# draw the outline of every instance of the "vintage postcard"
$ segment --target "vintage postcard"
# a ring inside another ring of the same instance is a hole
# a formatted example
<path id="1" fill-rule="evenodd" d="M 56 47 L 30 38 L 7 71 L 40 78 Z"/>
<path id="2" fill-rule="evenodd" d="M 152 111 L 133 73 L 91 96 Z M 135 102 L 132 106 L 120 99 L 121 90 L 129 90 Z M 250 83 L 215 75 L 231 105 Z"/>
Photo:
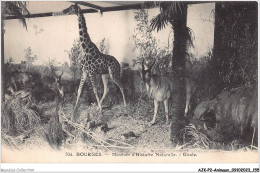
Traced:
<path id="1" fill-rule="evenodd" d="M 1 115 L 1 163 L 258 163 L 258 18 L 258 5 L 256 1 L 243 2 L 239 1 L 204 1 L 73 1 L 2 1 L 1 60 L 1 96 L 2 100 Z M 258 168 L 247 168 L 245 172 L 259 172 Z"/>

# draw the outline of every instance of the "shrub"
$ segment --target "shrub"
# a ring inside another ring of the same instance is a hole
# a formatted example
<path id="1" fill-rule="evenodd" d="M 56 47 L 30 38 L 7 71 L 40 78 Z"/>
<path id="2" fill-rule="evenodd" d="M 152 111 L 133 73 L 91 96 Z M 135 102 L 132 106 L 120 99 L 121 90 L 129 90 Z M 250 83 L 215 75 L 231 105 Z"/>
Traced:
<path id="1" fill-rule="evenodd" d="M 135 27 L 135 32 L 132 37 L 136 47 L 133 49 L 138 51 L 138 55 L 135 60 L 134 58 L 133 61 L 133 67 L 141 63 L 143 59 L 146 59 L 150 63 L 155 60 L 157 60 L 157 65 L 154 66 L 153 71 L 158 74 L 162 73 L 163 74 L 167 73 L 171 64 L 170 62 L 171 58 L 170 58 L 172 53 L 169 48 L 170 46 L 168 41 L 168 46 L 165 47 L 161 49 L 158 45 L 158 43 L 156 39 L 153 35 L 153 31 L 150 25 L 150 21 L 148 19 L 148 11 L 144 9 L 139 9 L 141 10 L 135 10 L 134 12 L 135 16 L 134 17 L 135 19 L 138 23 L 136 29 Z"/>
<path id="2" fill-rule="evenodd" d="M 187 59 L 186 66 L 187 76 L 194 80 L 197 86 L 197 90 L 195 95 L 194 97 L 196 104 L 206 100 L 212 99 L 218 94 L 219 94 L 217 89 L 218 87 L 216 81 L 215 73 L 217 73 L 217 72 L 214 67 L 214 62 L 212 58 L 212 50 L 209 50 L 207 54 L 198 59 L 196 59 L 192 57 L 189 58 L 191 59 Z"/>

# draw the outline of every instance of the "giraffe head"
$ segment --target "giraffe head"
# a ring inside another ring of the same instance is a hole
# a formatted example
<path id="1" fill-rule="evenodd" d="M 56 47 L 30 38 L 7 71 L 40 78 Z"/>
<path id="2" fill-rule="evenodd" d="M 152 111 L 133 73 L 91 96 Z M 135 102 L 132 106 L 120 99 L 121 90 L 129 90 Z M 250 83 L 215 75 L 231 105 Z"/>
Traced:
<path id="1" fill-rule="evenodd" d="M 63 10 L 62 13 L 65 14 L 69 15 L 72 14 L 77 14 L 79 9 L 79 6 L 76 4 L 71 5 L 69 8 Z"/>

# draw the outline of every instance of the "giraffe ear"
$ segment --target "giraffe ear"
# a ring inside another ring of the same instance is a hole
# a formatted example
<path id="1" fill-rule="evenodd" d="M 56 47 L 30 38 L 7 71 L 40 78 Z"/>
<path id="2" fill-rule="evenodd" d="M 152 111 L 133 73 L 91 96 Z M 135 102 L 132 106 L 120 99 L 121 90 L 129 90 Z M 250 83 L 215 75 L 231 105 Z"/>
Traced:
<path id="1" fill-rule="evenodd" d="M 75 9 L 75 13 L 78 13 L 79 7 L 77 3 L 75 3 L 74 8 Z"/>

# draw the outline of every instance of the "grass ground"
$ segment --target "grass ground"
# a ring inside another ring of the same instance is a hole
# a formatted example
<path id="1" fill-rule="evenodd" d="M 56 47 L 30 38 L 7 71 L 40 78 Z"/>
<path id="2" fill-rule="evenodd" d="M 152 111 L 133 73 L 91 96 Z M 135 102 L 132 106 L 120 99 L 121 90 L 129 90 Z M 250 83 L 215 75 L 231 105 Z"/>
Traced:
<path id="1" fill-rule="evenodd" d="M 170 140 L 170 125 L 165 124 L 164 110 L 162 105 L 157 117 L 155 125 L 151 126 L 148 122 L 151 121 L 153 115 L 152 102 L 148 102 L 148 104 L 141 100 L 136 105 L 132 104 L 128 104 L 125 108 L 122 104 L 113 105 L 108 108 L 104 108 L 101 115 L 95 103 L 87 106 L 82 99 L 79 110 L 80 116 L 76 124 L 69 124 L 72 123 L 70 119 L 72 115 L 73 105 L 68 103 L 61 107 L 59 114 L 62 126 L 66 134 L 66 137 L 59 149 L 72 149 L 76 146 L 83 146 L 91 151 L 108 152 L 125 152 L 138 151 L 143 152 L 160 151 L 176 149 L 205 150 L 235 150 L 244 148 L 244 146 L 238 142 L 235 142 L 227 144 L 213 142 L 195 128 L 191 126 L 186 127 L 186 142 L 181 146 L 174 147 Z M 50 147 L 48 143 L 43 136 L 43 131 L 49 124 L 42 124 L 42 126 L 38 126 L 32 134 L 24 140 L 25 136 L 20 137 L 14 142 L 13 147 L 22 150 L 29 147 L 34 148 Z M 54 102 L 50 103 L 48 112 L 54 112 L 55 108 L 51 106 Z M 196 136 L 201 139 L 196 139 Z M 193 138 L 187 139 L 192 136 Z"/>
<path id="2" fill-rule="evenodd" d="M 74 82 L 65 92 L 64 104 L 61 106 L 59 111 L 60 121 L 66 137 L 58 148 L 72 149 L 76 146 L 83 146 L 91 150 L 98 150 L 103 152 L 120 151 L 134 151 L 138 150 L 145 151 L 152 151 L 168 149 L 175 149 L 222 150 L 236 150 L 246 148 L 240 141 L 233 141 L 229 143 L 218 143 L 211 140 L 196 128 L 196 122 L 185 127 L 182 131 L 178 132 L 184 143 L 180 146 L 174 147 L 170 140 L 170 125 L 166 125 L 163 105 L 160 105 L 156 122 L 152 127 L 149 123 L 153 115 L 153 101 L 147 98 L 145 93 L 140 93 L 135 96 L 128 93 L 128 102 L 126 107 L 123 106 L 120 92 L 112 85 L 108 95 L 104 102 L 104 107 L 102 113 L 97 108 L 92 90 L 85 91 L 82 95 L 78 112 L 80 116 L 76 123 L 72 122 L 71 119 L 73 112 L 73 104 L 75 101 L 78 82 Z M 55 104 L 53 100 L 49 100 L 44 103 L 39 103 L 42 108 L 38 110 L 31 116 L 24 116 L 30 107 L 25 112 L 25 114 L 18 111 L 17 121 L 21 116 L 24 123 L 32 117 L 49 117 L 51 120 L 43 122 L 41 118 L 35 126 L 26 127 L 28 128 L 15 136 L 9 134 L 2 130 L 2 134 L 3 144 L 16 149 L 22 150 L 28 148 L 33 148 L 50 147 L 44 135 L 49 127 L 54 116 L 55 108 Z M 20 108 L 30 105 L 32 102 L 27 102 L 22 105 L 18 104 L 15 110 L 21 110 Z M 170 112 L 170 119 L 175 116 Z M 16 111 L 11 115 L 17 115 Z M 6 110 L 7 106 L 1 110 Z M 6 115 L 11 112 L 6 111 Z M 47 96 L 45 100 L 50 99 Z M 67 81 L 67 84 L 71 83 Z"/>

